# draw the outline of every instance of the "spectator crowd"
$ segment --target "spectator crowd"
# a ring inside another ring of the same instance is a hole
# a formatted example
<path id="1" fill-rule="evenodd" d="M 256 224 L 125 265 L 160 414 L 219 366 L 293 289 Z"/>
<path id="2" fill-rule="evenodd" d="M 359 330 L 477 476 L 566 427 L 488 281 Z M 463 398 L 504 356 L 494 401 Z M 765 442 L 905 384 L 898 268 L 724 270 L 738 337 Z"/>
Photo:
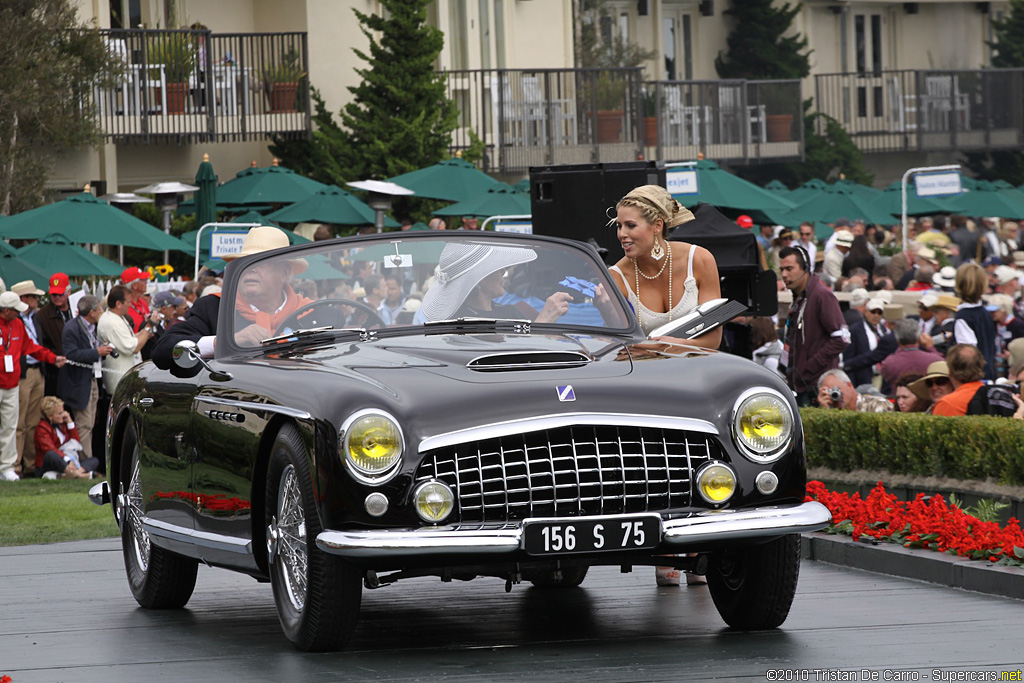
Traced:
<path id="1" fill-rule="evenodd" d="M 770 328 L 765 321 L 751 321 L 753 360 L 783 373 L 801 405 L 863 411 L 925 412 L 945 416 L 982 414 L 1024 418 L 1019 384 L 1024 380 L 1024 307 L 1021 296 L 1024 277 L 1024 252 L 1018 246 L 1019 226 L 1013 222 L 990 217 L 974 221 L 962 216 L 922 218 L 909 224 L 906 243 L 901 236 L 858 221 L 837 220 L 827 231 L 806 222 L 796 234 L 776 227 L 764 259 L 777 271 L 780 292 L 788 290 L 793 299 Z"/>

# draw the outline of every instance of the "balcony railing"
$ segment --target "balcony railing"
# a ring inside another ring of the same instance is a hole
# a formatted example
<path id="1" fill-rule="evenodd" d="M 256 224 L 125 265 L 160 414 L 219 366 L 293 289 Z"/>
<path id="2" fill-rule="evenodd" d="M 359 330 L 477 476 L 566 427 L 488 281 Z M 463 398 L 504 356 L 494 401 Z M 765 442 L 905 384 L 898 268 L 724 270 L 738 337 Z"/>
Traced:
<path id="1" fill-rule="evenodd" d="M 815 76 L 815 109 L 834 118 L 842 124 L 863 152 L 869 153 L 913 151 L 970 151 L 1018 149 L 1024 141 L 1024 69 L 987 69 L 964 71 L 910 70 L 854 74 L 828 74 Z"/>
<path id="2" fill-rule="evenodd" d="M 103 39 L 114 59 L 114 70 L 101 86 L 93 87 L 88 104 L 96 111 L 104 137 L 111 142 L 145 142 L 170 139 L 179 142 L 259 140 L 274 135 L 286 138 L 308 137 L 311 128 L 308 71 L 307 37 L 305 33 L 214 34 L 208 31 L 182 30 L 103 30 Z"/>
<path id="3" fill-rule="evenodd" d="M 474 70 L 446 72 L 449 98 L 457 103 L 460 121 L 452 138 L 451 151 L 469 149 L 473 134 L 485 144 L 484 170 L 501 174 L 522 173 L 537 165 L 630 161 L 640 158 L 693 159 L 701 152 L 711 158 L 749 163 L 764 159 L 800 158 L 802 151 L 802 124 L 799 81 L 693 81 L 642 83 L 642 68 L 608 69 Z"/>
<path id="4" fill-rule="evenodd" d="M 801 86 L 799 80 L 718 80 L 714 81 L 659 81 L 645 84 L 645 113 L 654 118 L 645 134 L 647 145 L 655 147 L 656 159 L 695 159 L 699 153 L 716 160 L 750 163 L 802 158 L 803 120 L 801 106 Z"/>

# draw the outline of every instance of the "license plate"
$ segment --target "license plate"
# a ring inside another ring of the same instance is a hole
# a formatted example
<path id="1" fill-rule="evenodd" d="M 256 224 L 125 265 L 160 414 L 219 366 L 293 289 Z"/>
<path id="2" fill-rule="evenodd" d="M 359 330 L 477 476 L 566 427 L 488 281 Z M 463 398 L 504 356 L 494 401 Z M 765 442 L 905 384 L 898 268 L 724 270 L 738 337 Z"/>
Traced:
<path id="1" fill-rule="evenodd" d="M 524 550 L 531 555 L 570 554 L 601 552 L 627 551 L 656 548 L 661 539 L 661 520 L 659 515 L 636 515 L 630 516 L 534 520 L 524 521 Z"/>

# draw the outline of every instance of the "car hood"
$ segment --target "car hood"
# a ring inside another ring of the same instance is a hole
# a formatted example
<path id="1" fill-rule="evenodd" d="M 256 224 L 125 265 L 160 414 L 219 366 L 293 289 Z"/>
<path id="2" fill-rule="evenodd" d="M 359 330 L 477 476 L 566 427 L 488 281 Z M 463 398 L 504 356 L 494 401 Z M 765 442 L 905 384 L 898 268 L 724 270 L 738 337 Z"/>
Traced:
<path id="1" fill-rule="evenodd" d="M 359 409 L 376 407 L 395 414 L 409 429 L 414 439 L 472 425 L 561 413 L 623 413 L 693 417 L 721 425 L 739 394 L 750 386 L 764 385 L 785 393 L 785 386 L 777 375 L 747 360 L 694 347 L 665 348 L 649 345 L 636 345 L 633 339 L 606 335 L 535 333 L 527 335 L 485 334 L 440 334 L 396 337 L 310 349 L 248 363 L 267 367 L 268 372 L 289 371 L 286 382 L 277 374 L 251 378 L 265 388 L 268 381 L 275 386 L 274 394 L 286 404 L 336 421 Z M 472 363 L 482 359 L 496 366 L 483 371 Z M 502 358 L 512 361 L 502 368 Z M 523 362 L 531 354 L 534 362 Z"/>

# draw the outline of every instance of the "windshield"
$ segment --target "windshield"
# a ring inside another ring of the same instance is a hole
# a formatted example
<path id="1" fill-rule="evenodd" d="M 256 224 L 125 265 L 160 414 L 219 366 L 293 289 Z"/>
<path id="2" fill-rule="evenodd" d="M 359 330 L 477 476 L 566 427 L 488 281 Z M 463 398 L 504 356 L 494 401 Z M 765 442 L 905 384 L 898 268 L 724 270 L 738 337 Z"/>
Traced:
<path id="1" fill-rule="evenodd" d="M 483 235 L 466 237 L 462 233 L 428 237 L 401 238 L 392 234 L 377 240 L 352 242 L 326 241 L 321 245 L 302 247 L 252 263 L 236 274 L 236 300 L 231 333 L 239 346 L 254 347 L 273 337 L 315 328 L 397 328 L 460 319 L 484 319 L 624 330 L 632 320 L 617 297 L 604 265 L 583 250 L 564 244 L 526 238 L 504 239 Z"/>

